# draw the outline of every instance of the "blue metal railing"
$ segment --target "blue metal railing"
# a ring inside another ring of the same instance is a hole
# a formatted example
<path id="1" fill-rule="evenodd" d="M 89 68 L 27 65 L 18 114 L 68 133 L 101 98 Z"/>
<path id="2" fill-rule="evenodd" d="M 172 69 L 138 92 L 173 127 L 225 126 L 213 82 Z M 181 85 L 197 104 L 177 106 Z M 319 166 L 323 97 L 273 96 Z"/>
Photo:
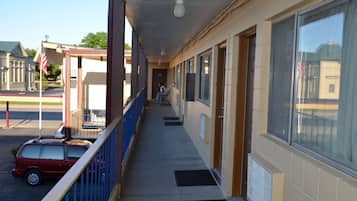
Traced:
<path id="1" fill-rule="evenodd" d="M 116 185 L 117 174 L 122 174 L 117 172 L 118 168 L 117 167 L 122 161 L 118 164 L 118 153 L 117 149 L 118 145 L 118 131 L 120 123 L 123 123 L 122 142 L 122 148 L 121 155 L 122 160 L 125 158 L 135 131 L 136 125 L 134 125 L 135 119 L 140 119 L 144 106 L 145 97 L 144 90 L 141 90 L 135 99 L 132 100 L 126 107 L 123 112 L 123 122 L 119 119 L 115 119 L 101 134 L 94 143 L 87 151 L 49 192 L 41 201 L 107 201 Z"/>

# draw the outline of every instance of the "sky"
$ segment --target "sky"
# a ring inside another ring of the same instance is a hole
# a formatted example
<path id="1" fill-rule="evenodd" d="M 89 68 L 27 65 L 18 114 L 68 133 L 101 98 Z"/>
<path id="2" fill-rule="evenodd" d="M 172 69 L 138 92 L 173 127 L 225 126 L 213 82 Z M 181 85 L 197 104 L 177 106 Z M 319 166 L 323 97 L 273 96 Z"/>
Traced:
<path id="1" fill-rule="evenodd" d="M 49 36 L 48 41 L 69 44 L 79 44 L 82 38 L 91 32 L 107 32 L 107 20 L 108 0 L 13 0 L 5 1 L 1 0 L 0 5 L 0 16 L 1 22 L 0 41 L 20 41 L 25 48 L 39 49 L 41 45 L 41 41 L 45 39 L 45 35 Z M 128 23 L 126 23 L 126 27 L 125 42 L 131 45 L 131 28 L 128 28 Z"/>
<path id="2" fill-rule="evenodd" d="M 336 44 L 342 45 L 343 36 L 344 16 L 341 12 L 340 14 L 333 15 L 329 17 L 318 20 L 314 22 L 301 27 L 300 32 L 300 51 L 310 52 L 314 52 L 318 49 L 320 45 L 325 44 L 328 42 Z"/>

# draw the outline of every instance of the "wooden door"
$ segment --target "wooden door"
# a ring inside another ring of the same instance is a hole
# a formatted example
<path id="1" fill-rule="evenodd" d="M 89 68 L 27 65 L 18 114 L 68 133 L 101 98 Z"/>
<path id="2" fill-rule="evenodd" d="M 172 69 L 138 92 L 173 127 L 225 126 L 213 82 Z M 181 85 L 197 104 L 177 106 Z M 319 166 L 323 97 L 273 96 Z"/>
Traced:
<path id="1" fill-rule="evenodd" d="M 245 32 L 240 35 L 239 44 L 238 76 L 236 119 L 235 139 L 233 171 L 233 196 L 238 196 L 246 199 L 247 191 L 247 175 L 248 155 L 251 151 L 252 123 L 253 102 L 254 76 L 255 47 L 256 36 L 255 33 L 255 27 Z"/>
<path id="2" fill-rule="evenodd" d="M 226 53 L 226 49 L 225 45 L 219 47 L 218 52 L 217 78 L 216 99 L 215 123 L 214 149 L 214 167 L 220 177 L 221 172 L 222 164 L 223 134 L 224 116 L 224 106 L 225 98 L 224 94 L 225 90 L 225 79 Z"/>

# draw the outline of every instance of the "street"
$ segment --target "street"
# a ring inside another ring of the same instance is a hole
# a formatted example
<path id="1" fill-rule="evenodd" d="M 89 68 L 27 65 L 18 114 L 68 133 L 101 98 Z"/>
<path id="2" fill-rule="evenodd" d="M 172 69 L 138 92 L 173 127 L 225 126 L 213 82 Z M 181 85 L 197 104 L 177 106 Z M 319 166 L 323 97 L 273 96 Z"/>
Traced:
<path id="1" fill-rule="evenodd" d="M 10 105 L 9 116 L 9 128 L 38 128 L 39 124 L 39 109 L 37 105 Z M 43 128 L 58 128 L 62 121 L 62 105 L 55 106 L 43 106 L 42 118 L 43 120 L 42 125 L 43 123 Z M 0 105 L 0 133 L 1 135 L 4 131 L 1 130 L 1 128 L 5 128 L 6 124 L 6 116 L 5 107 Z"/>
<path id="2" fill-rule="evenodd" d="M 0 158 L 0 201 L 26 201 L 30 200 L 39 201 L 52 188 L 56 181 L 46 181 L 41 185 L 34 187 L 30 186 L 21 178 L 16 178 L 11 175 L 11 171 L 15 166 L 15 160 L 11 152 L 11 150 L 17 147 L 27 140 L 38 137 L 39 131 L 38 127 L 39 123 L 38 118 L 38 105 L 10 105 L 10 124 L 9 128 L 5 128 L 5 109 L 4 105 L 0 105 L 0 151 L 1 153 Z M 53 136 L 53 135 L 62 122 L 62 106 L 61 105 L 53 106 L 43 106 L 43 125 L 42 136 Z"/>

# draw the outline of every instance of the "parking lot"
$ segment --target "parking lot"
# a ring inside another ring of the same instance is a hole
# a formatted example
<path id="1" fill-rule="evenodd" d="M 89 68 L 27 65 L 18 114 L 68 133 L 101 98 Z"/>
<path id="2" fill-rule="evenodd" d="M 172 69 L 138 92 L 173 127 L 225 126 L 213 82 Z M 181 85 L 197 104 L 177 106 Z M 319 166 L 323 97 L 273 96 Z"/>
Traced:
<path id="1" fill-rule="evenodd" d="M 10 150 L 21 144 L 27 140 L 33 138 L 33 136 L 0 136 L 0 172 L 0 201 L 26 201 L 30 200 L 33 201 L 37 201 L 41 200 L 44 195 L 49 191 L 56 182 L 57 181 L 48 181 L 41 185 L 36 187 L 32 187 L 25 183 L 22 178 L 16 178 L 11 175 L 11 170 L 15 165 L 13 156 Z M 0 129 L 0 134 L 4 133 L 4 130 Z"/>

